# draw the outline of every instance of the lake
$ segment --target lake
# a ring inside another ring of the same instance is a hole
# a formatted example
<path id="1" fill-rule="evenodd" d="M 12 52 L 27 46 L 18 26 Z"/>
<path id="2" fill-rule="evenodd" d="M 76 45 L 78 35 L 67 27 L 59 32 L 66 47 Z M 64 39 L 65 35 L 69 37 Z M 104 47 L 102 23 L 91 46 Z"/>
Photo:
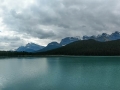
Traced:
<path id="1" fill-rule="evenodd" d="M 59 57 L 55 56 L 57 57 L 39 57 L 15 58 L 1 58 L 0 61 L 0 90 L 119 90 L 120 88 L 120 57 L 68 57 Z"/>

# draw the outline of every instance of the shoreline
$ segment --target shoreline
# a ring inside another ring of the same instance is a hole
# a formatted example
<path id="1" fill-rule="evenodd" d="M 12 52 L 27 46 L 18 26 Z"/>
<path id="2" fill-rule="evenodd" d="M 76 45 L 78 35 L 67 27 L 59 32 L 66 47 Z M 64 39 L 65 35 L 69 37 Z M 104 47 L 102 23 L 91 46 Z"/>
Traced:
<path id="1" fill-rule="evenodd" d="M 78 55 L 20 55 L 18 56 L 0 56 L 0 60 L 2 58 L 20 58 L 31 57 L 35 58 L 33 57 L 40 57 L 38 58 L 43 57 L 72 57 L 70 58 L 74 57 L 72 58 L 83 57 L 120 57 L 120 56 L 115 55 L 117 56 L 113 55 L 114 56 L 94 56 L 90 55 L 92 56 L 89 56 L 85 55 L 87 56 L 83 55 L 85 56 L 81 55 L 82 56 Z"/>

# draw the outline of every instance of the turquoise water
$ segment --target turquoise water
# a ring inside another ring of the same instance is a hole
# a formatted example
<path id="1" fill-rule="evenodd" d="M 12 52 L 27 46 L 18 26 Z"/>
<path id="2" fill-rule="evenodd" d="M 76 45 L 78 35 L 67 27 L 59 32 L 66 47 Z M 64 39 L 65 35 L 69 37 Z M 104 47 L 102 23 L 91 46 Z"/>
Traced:
<path id="1" fill-rule="evenodd" d="M 120 57 L 49 57 L 43 58 L 45 57 L 39 58 L 33 58 L 29 57 L 31 58 L 14 58 L 4 59 L 0 59 L 0 90 L 120 90 Z"/>

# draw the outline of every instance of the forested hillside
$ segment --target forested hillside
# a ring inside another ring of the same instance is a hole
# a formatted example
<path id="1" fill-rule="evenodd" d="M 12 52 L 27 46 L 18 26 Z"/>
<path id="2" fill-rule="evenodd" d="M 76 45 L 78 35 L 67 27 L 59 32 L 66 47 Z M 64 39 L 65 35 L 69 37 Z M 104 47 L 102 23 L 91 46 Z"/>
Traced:
<path id="1" fill-rule="evenodd" d="M 91 40 L 87 40 L 77 41 L 67 45 L 60 48 L 49 51 L 42 53 L 38 53 L 41 55 L 105 55 L 103 56 L 110 55 L 120 55 L 120 40 L 109 41 L 105 42 L 101 42 L 90 39 Z"/>

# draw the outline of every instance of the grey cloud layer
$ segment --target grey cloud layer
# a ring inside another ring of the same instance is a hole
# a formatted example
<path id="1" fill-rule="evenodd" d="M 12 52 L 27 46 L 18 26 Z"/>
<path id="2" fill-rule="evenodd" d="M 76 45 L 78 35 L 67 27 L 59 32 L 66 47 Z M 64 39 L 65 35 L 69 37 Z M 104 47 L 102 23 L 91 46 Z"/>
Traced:
<path id="1" fill-rule="evenodd" d="M 25 33 L 32 37 L 36 37 L 42 39 L 54 39 L 58 40 L 64 37 L 69 36 L 74 36 L 91 35 L 98 34 L 103 32 L 107 32 L 110 33 L 116 31 L 116 30 L 119 31 L 120 25 L 120 4 L 119 6 L 120 1 L 118 0 L 34 0 L 34 3 L 30 4 L 24 2 L 24 0 L 9 0 L 9 3 L 6 2 L 8 1 L 2 0 L 3 1 L 7 3 L 7 4 L 1 4 L 2 12 L 3 12 L 0 16 L 2 17 L 4 25 L 5 24 L 11 30 L 16 31 L 20 33 Z M 10 2 L 10 1 L 12 2 L 12 7 Z M 23 6 L 19 6 L 23 4 Z M 24 5 L 25 4 L 27 4 L 27 6 Z"/>
<path id="2" fill-rule="evenodd" d="M 18 32 L 20 32 L 27 33 L 40 38 L 53 38 L 60 37 L 61 39 L 61 35 L 63 32 L 66 33 L 65 36 L 68 32 L 72 32 L 68 34 L 72 36 L 74 32 L 77 32 L 77 35 L 88 34 L 92 34 L 101 32 L 111 32 L 115 30 L 119 30 L 120 23 L 119 19 L 120 19 L 119 7 L 118 3 L 120 2 L 119 0 L 36 0 L 35 2 L 37 3 L 33 4 L 32 4 L 28 7 L 24 9 L 21 7 L 20 11 L 22 12 L 18 14 L 19 10 L 12 8 L 10 11 L 9 8 L 5 8 L 7 9 L 4 15 L 4 23 L 6 24 L 14 30 L 18 30 Z M 51 27 L 49 28 L 46 29 L 39 26 L 42 25 Z M 54 28 L 54 26 L 56 27 L 58 28 Z"/>

